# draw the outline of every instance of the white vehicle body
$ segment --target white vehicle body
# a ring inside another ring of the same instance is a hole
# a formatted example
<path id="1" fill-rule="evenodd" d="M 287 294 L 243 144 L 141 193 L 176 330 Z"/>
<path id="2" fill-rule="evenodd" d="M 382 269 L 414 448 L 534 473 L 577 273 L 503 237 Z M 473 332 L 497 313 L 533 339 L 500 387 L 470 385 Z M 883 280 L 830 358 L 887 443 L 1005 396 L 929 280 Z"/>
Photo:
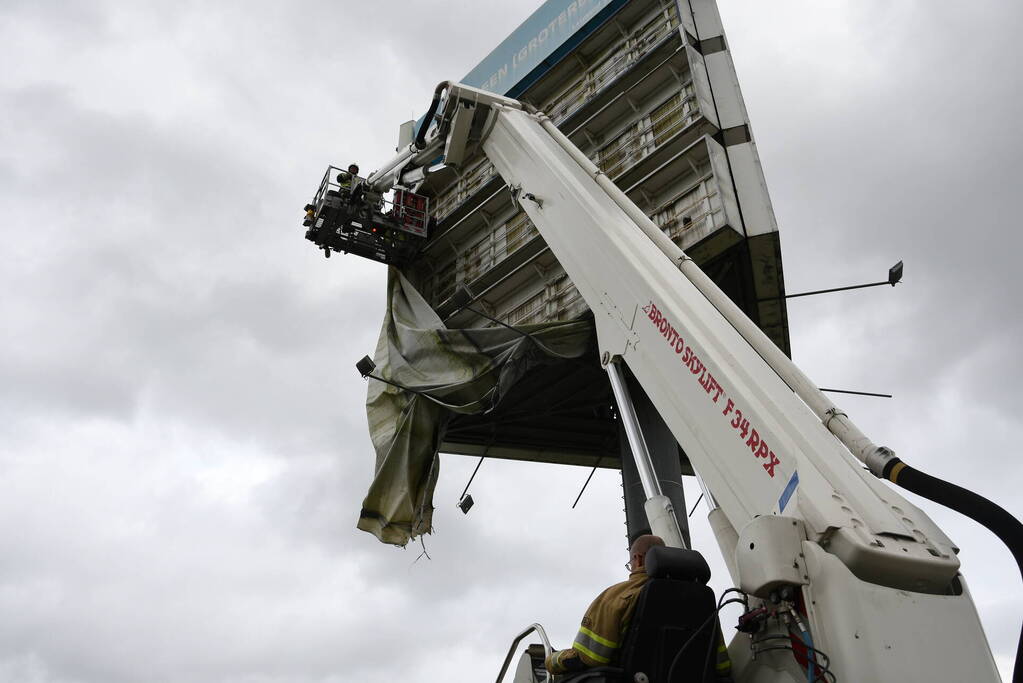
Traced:
<path id="1" fill-rule="evenodd" d="M 711 497 L 710 520 L 735 585 L 762 600 L 782 586 L 799 586 L 814 647 L 829 654 L 831 671 L 839 682 L 994 682 L 1000 679 L 970 594 L 960 574 L 955 545 L 924 513 L 876 476 L 893 454 L 869 441 L 658 228 L 539 112 L 528 111 L 518 102 L 460 85 L 442 84 L 447 96 L 437 114 L 438 125 L 368 180 L 379 189 L 422 179 L 426 162 L 443 153 L 446 164 L 458 165 L 472 145 L 481 145 L 594 313 L 602 362 L 611 369 L 621 361 L 628 366 L 689 458 Z M 740 634 L 729 647 L 736 681 L 766 683 L 808 680 L 789 652 L 762 653 L 754 659 L 747 636 Z M 673 545 L 681 542 L 674 516 L 664 513 L 665 498 L 646 486 L 651 527 Z"/>

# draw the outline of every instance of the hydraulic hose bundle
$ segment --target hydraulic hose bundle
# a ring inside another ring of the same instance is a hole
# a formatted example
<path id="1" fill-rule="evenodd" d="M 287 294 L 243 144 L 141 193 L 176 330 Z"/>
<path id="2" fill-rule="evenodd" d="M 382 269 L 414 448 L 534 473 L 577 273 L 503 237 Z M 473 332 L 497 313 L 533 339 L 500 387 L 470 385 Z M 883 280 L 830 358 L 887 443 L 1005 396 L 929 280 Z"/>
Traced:
<path id="1" fill-rule="evenodd" d="M 916 494 L 957 511 L 976 521 L 994 533 L 1008 548 L 1014 557 L 1023 577 L 1023 524 L 1003 508 L 974 492 L 922 472 L 906 464 L 896 456 L 886 462 L 882 471 L 882 477 Z M 1021 629 L 1013 672 L 1013 683 L 1023 683 L 1023 629 Z"/>
<path id="2" fill-rule="evenodd" d="M 426 137 L 428 130 L 433 122 L 444 91 L 449 87 L 449 81 L 444 81 L 437 86 L 432 100 L 427 112 L 422 119 L 422 123 L 416 136 L 414 143 L 417 149 L 421 150 L 426 148 Z"/>

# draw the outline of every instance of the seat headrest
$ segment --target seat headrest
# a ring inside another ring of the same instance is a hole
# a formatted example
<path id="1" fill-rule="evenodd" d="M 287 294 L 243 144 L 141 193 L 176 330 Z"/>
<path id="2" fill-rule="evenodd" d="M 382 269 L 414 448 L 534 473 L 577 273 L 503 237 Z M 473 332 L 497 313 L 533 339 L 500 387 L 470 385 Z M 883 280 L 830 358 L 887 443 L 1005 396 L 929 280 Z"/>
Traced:
<path id="1" fill-rule="evenodd" d="M 650 549 L 645 556 L 645 567 L 648 575 L 652 578 L 690 581 L 705 584 L 709 581 L 711 574 L 710 568 L 700 552 L 694 550 L 657 546 Z"/>

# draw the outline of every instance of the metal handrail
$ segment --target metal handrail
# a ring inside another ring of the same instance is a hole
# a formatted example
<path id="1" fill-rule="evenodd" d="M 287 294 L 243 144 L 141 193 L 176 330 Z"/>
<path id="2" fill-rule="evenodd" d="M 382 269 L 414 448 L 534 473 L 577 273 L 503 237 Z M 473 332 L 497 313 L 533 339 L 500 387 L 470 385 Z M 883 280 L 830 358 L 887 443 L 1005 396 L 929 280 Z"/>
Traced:
<path id="1" fill-rule="evenodd" d="M 525 636 L 534 631 L 540 636 L 544 648 L 545 658 L 551 654 L 552 650 L 549 640 L 542 626 L 535 622 L 519 634 L 512 643 L 507 654 L 495 683 L 501 683 L 519 643 Z M 551 677 L 550 672 L 545 672 L 545 683 L 550 683 Z"/>

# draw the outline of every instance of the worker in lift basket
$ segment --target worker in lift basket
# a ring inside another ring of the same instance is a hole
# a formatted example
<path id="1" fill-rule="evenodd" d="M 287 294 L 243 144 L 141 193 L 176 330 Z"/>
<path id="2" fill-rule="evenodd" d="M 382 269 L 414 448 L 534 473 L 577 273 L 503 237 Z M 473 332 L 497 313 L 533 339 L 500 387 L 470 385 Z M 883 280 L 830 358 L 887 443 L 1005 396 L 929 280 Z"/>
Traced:
<path id="1" fill-rule="evenodd" d="M 613 666 L 618 664 L 619 652 L 624 640 L 641 591 L 648 580 L 645 565 L 646 552 L 653 547 L 666 545 L 660 537 L 648 534 L 640 536 L 634 541 L 630 549 L 630 574 L 628 580 L 609 587 L 598 596 L 586 611 L 571 648 L 552 652 L 545 660 L 546 669 L 553 674 L 568 674 L 599 666 Z M 719 680 L 730 681 L 730 663 L 723 641 L 718 646 L 718 664 Z"/>
<path id="2" fill-rule="evenodd" d="M 338 174 L 337 181 L 341 190 L 350 192 L 354 184 L 358 179 L 358 175 L 359 169 L 358 165 L 353 163 L 348 166 L 347 172 L 342 172 Z"/>

